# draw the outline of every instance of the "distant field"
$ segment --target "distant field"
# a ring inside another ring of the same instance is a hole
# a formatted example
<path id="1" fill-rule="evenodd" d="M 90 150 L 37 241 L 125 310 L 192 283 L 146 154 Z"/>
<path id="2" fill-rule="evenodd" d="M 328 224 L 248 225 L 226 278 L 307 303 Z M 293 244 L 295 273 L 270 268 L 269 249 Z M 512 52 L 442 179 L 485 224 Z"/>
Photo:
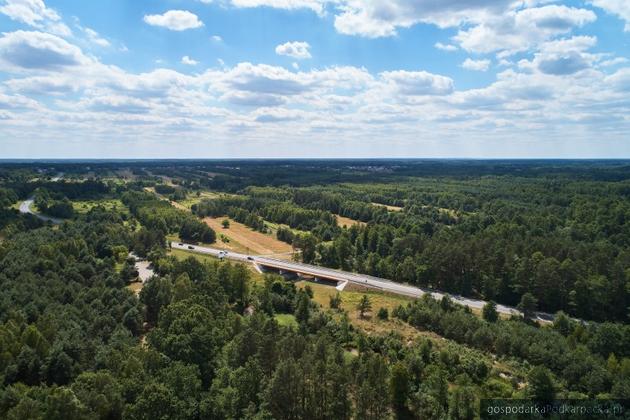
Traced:
<path id="1" fill-rule="evenodd" d="M 101 206 L 108 210 L 112 210 L 115 209 L 120 211 L 127 212 L 126 206 L 118 199 L 107 199 L 103 200 L 80 200 L 72 202 L 74 209 L 77 213 L 83 214 L 89 212 L 93 207 Z"/>
<path id="2" fill-rule="evenodd" d="M 217 198 L 221 196 L 218 194 L 207 191 L 202 191 L 198 197 L 195 193 L 189 194 L 185 200 L 181 200 L 176 203 L 189 210 L 191 209 L 192 205 L 197 204 L 203 200 Z"/>
<path id="3" fill-rule="evenodd" d="M 354 225 L 364 226 L 367 223 L 345 217 L 337 215 L 335 215 L 336 218 L 339 226 L 341 227 L 345 227 L 349 228 Z"/>
<path id="4" fill-rule="evenodd" d="M 203 221 L 217 232 L 217 243 L 229 249 L 239 250 L 252 253 L 265 255 L 272 254 L 287 254 L 286 258 L 290 258 L 293 250 L 291 245 L 276 239 L 274 235 L 257 232 L 240 223 L 230 220 L 230 227 L 225 230 L 221 224 L 226 217 L 211 218 L 207 217 Z M 231 240 L 228 244 L 224 244 L 219 240 L 221 233 Z"/>
<path id="5" fill-rule="evenodd" d="M 392 211 L 402 211 L 403 209 L 403 207 L 394 206 L 377 203 L 370 203 L 376 206 L 385 207 L 387 210 Z"/>

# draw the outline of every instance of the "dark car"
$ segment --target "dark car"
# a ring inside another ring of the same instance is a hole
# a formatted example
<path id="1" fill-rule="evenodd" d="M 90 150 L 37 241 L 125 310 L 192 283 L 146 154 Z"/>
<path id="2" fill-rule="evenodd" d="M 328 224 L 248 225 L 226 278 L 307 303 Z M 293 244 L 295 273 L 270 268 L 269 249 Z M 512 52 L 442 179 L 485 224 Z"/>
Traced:
<path id="1" fill-rule="evenodd" d="M 253 261 L 255 259 L 253 257 L 249 256 L 248 255 L 247 260 Z"/>
<path id="2" fill-rule="evenodd" d="M 188 246 L 188 249 L 192 250 L 195 249 L 193 246 Z"/>
<path id="3" fill-rule="evenodd" d="M 180 246 L 181 246 L 185 245 L 182 243 L 177 244 Z"/>

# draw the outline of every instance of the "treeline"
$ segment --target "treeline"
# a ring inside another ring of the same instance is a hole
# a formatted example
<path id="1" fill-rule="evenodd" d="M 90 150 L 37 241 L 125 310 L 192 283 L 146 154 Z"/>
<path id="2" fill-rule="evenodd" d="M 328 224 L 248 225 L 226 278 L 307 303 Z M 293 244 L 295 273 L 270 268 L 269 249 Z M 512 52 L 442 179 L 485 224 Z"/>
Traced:
<path id="1" fill-rule="evenodd" d="M 63 218 L 70 218 L 74 216 L 75 212 L 71 201 L 65 196 L 59 193 L 51 193 L 45 189 L 39 189 L 35 191 L 34 199 L 34 203 L 40 212 L 54 217 Z"/>
<path id="2" fill-rule="evenodd" d="M 126 288 L 126 269 L 118 273 L 117 266 L 141 235 L 162 235 L 158 223 L 133 232 L 117 212 L 97 208 L 57 228 L 46 227 L 13 235 L 0 243 L 0 408 L 0 418 L 15 419 L 230 419 L 414 419 L 437 418 L 467 419 L 477 417 L 480 398 L 629 397 L 628 327 L 611 324 L 579 325 L 561 316 L 552 329 L 532 327 L 519 320 L 487 322 L 448 302 L 420 301 L 396 309 L 393 315 L 417 327 L 439 333 L 449 340 L 403 337 L 395 333 L 367 335 L 353 326 L 344 312 L 324 310 L 312 300 L 312 292 L 276 276 L 267 276 L 263 282 L 253 283 L 245 266 L 219 262 L 203 263 L 191 257 L 181 261 L 167 254 L 163 243 L 156 243 L 149 253 L 156 275 L 145 284 L 138 298 Z M 146 207 L 155 205 L 160 216 L 176 219 L 143 193 L 131 192 L 124 197 L 134 216 L 148 214 Z M 280 326 L 278 315 L 295 319 L 295 326 Z"/>
<path id="3" fill-rule="evenodd" d="M 6 187 L 14 190 L 19 197 L 23 199 L 27 198 L 39 189 L 48 191 L 49 194 L 64 196 L 71 200 L 80 199 L 95 199 L 100 198 L 112 192 L 109 186 L 103 182 L 95 180 L 87 180 L 80 182 L 69 181 L 63 180 L 55 182 L 44 181 L 38 180 L 26 182 L 17 182 L 9 180 L 5 183 Z"/>
<path id="4" fill-rule="evenodd" d="M 297 206 L 307 211 L 325 210 L 367 222 L 367 226 L 345 230 L 330 228 L 324 236 L 318 228 L 310 230 L 323 244 L 318 247 L 316 262 L 327 266 L 346 269 L 474 297 L 489 299 L 516 306 L 527 293 L 532 295 L 539 310 L 553 313 L 562 310 L 576 317 L 601 321 L 628 321 L 630 305 L 630 207 L 628 199 L 629 181 L 612 182 L 572 179 L 560 174 L 557 178 L 536 175 L 536 171 L 523 171 L 522 176 L 488 177 L 481 179 L 434 178 L 410 178 L 396 185 L 368 183 L 304 187 L 251 187 L 243 191 L 257 204 L 283 199 L 284 203 L 273 202 L 276 207 L 291 209 Z M 404 211 L 388 211 L 371 203 L 400 203 L 404 196 Z M 593 175 L 586 171 L 581 176 L 587 178 Z"/>
<path id="5" fill-rule="evenodd" d="M 154 241 L 158 238 L 162 238 L 168 234 L 177 233 L 182 240 L 193 242 L 213 243 L 216 239 L 216 232 L 187 212 L 175 208 L 168 202 L 157 198 L 154 194 L 142 191 L 128 191 L 122 195 L 122 202 L 128 206 L 131 213 L 148 232 L 141 232 L 142 238 L 142 255 L 145 255 L 146 249 Z"/>
<path id="6" fill-rule="evenodd" d="M 250 198 L 242 196 L 205 200 L 193 206 L 193 212 L 201 217 L 209 216 L 213 217 L 228 216 L 256 230 L 265 232 L 264 221 L 287 225 L 294 229 L 310 231 L 325 240 L 330 240 L 338 229 L 335 218 L 329 211 L 305 209 L 287 202 L 278 202 L 274 200 L 257 197 Z"/>
<path id="7" fill-rule="evenodd" d="M 543 366 L 555 375 L 553 380 L 562 382 L 575 398 L 606 396 L 622 399 L 630 395 L 630 326 L 610 323 L 584 325 L 573 321 L 562 313 L 558 315 L 552 327 L 541 328 L 530 325 L 520 320 L 512 320 L 489 322 L 480 319 L 461 307 L 452 303 L 447 296 L 439 303 L 425 294 L 425 298 L 397 308 L 392 314 L 417 328 L 430 331 L 457 342 L 503 358 L 523 360 L 535 366 Z"/>

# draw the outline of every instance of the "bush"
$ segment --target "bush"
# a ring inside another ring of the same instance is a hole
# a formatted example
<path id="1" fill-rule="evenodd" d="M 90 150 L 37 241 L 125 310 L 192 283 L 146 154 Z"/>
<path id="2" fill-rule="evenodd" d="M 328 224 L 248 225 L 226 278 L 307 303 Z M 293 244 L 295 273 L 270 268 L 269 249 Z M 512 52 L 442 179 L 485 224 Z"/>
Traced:
<path id="1" fill-rule="evenodd" d="M 377 315 L 379 319 L 383 320 L 387 320 L 389 317 L 389 313 L 387 308 L 385 308 L 381 307 L 378 312 Z"/>

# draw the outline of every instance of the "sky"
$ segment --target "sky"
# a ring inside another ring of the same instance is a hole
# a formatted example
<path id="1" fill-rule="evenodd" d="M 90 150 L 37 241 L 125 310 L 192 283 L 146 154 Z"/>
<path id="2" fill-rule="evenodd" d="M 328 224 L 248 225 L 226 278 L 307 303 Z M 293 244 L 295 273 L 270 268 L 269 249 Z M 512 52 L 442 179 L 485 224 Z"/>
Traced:
<path id="1" fill-rule="evenodd" d="M 494 158 L 630 158 L 630 0 L 65 0 L 0 0 L 0 158 L 363 158 L 367 157 Z"/>

